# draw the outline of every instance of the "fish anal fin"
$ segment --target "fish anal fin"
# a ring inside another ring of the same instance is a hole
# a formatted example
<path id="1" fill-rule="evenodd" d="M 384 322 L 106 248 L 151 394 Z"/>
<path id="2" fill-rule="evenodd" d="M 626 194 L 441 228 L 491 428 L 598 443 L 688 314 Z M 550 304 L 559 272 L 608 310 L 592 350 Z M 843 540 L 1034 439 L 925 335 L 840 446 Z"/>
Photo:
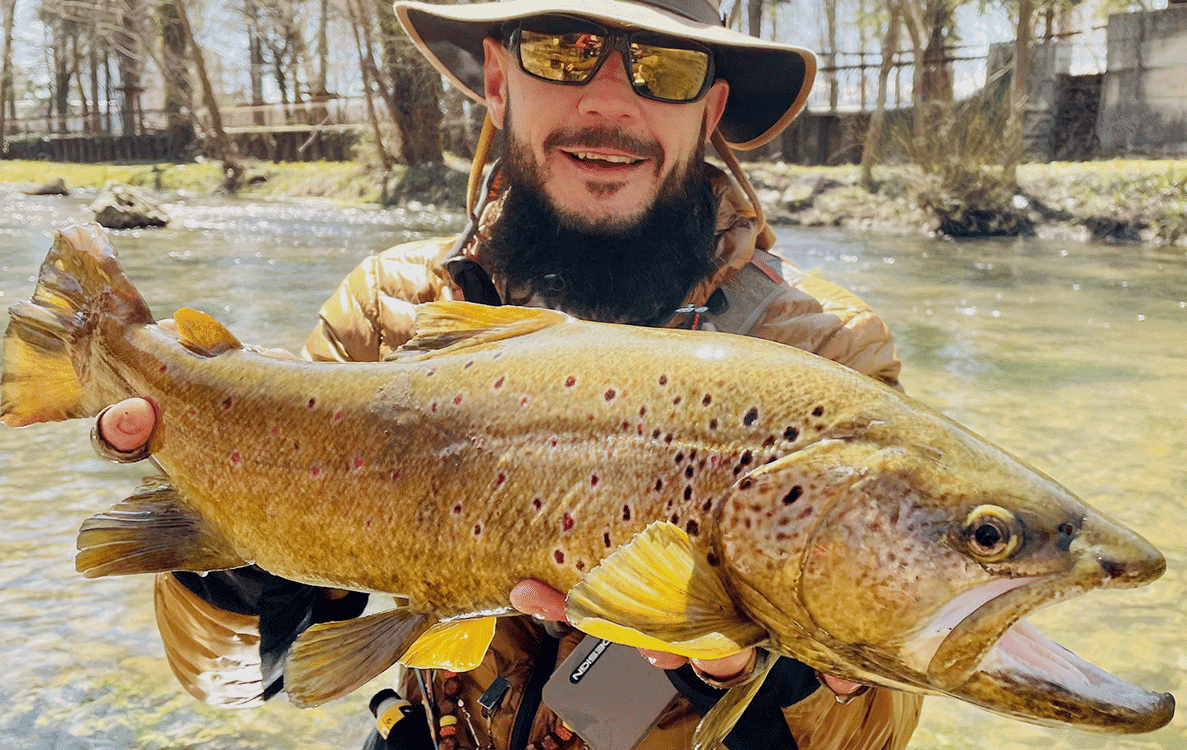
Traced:
<path id="1" fill-rule="evenodd" d="M 737 610 L 721 578 L 683 530 L 665 521 L 651 524 L 589 572 L 567 595 L 567 616 L 581 630 L 605 639 L 647 648 L 658 649 L 690 657 L 710 659 L 723 657 L 765 641 L 767 631 Z"/>
<path id="2" fill-rule="evenodd" d="M 165 572 L 182 570 L 199 572 L 232 568 L 247 564 L 207 522 L 189 508 L 173 486 L 150 479 L 134 495 L 84 522 L 77 537 L 76 569 L 89 578 L 116 575 Z"/>
<path id="3" fill-rule="evenodd" d="M 399 661 L 409 668 L 430 668 L 445 669 L 456 672 L 470 671 L 480 664 L 494 636 L 496 617 L 483 617 L 438 623 L 432 627 L 413 643 Z"/>
<path id="4" fill-rule="evenodd" d="M 355 619 L 314 625 L 301 634 L 290 649 L 284 669 L 285 689 L 293 703 L 302 707 L 315 706 L 346 695 L 385 671 L 399 660 L 413 643 L 433 624 L 433 620 L 424 613 L 398 608 Z"/>
<path id="5" fill-rule="evenodd" d="M 529 333 L 572 320 L 568 315 L 553 310 L 507 306 L 491 306 L 453 300 L 421 304 L 417 309 L 414 337 L 403 346 L 401 350 L 437 350 L 481 345 Z"/>
<path id="6" fill-rule="evenodd" d="M 224 325 L 205 313 L 189 308 L 179 308 L 174 315 L 174 323 L 180 338 L 180 343 L 188 349 L 204 356 L 215 356 L 224 352 L 242 348 L 242 344 Z"/>
<path id="7" fill-rule="evenodd" d="M 750 681 L 732 688 L 704 715 L 695 732 L 691 750 L 716 750 L 723 745 L 724 741 L 761 688 L 767 676 L 778 660 L 776 656 L 768 655 L 761 662 Z"/>

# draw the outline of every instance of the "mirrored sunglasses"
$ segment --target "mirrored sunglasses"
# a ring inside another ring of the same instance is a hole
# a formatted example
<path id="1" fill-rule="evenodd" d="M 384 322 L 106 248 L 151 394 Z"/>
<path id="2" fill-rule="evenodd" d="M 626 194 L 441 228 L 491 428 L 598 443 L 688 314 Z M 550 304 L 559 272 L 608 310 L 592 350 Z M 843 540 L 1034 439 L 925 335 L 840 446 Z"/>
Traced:
<path id="1" fill-rule="evenodd" d="M 652 100 L 674 103 L 686 103 L 698 100 L 707 92 L 714 80 L 714 55 L 710 48 L 690 41 L 651 32 L 612 30 L 587 19 L 553 15 L 525 19 L 512 28 L 505 42 L 524 72 L 536 78 L 560 84 L 583 85 L 594 77 L 608 56 L 616 50 L 621 52 L 628 79 L 637 95 Z"/>

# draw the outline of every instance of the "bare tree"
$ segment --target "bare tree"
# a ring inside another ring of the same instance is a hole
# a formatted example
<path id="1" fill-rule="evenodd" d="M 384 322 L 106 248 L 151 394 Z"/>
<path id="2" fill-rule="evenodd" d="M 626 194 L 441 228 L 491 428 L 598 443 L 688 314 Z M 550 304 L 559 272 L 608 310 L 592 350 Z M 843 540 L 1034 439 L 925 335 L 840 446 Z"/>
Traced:
<path id="1" fill-rule="evenodd" d="M 889 8 L 889 17 L 881 48 L 881 56 L 875 106 L 864 141 L 861 164 L 861 183 L 868 190 L 872 190 L 874 186 L 872 169 L 879 157 L 879 150 L 885 118 L 889 76 L 893 66 L 898 47 L 901 22 L 897 6 L 892 3 Z"/>
<path id="2" fill-rule="evenodd" d="M 14 98 L 12 68 L 12 47 L 13 29 L 15 17 L 15 0 L 0 0 L 0 33 L 4 39 L 0 47 L 0 158 L 4 154 L 7 129 L 6 113 L 9 108 L 9 101 Z"/>

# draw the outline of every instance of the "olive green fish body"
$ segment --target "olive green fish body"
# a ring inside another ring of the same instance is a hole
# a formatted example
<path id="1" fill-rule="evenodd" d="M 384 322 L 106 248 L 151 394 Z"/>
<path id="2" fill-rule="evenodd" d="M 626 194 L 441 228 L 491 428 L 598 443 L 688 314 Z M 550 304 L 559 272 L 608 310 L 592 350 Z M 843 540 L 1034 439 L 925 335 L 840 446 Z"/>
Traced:
<path id="1" fill-rule="evenodd" d="M 438 302 L 419 308 L 416 337 L 389 362 L 368 364 L 303 363 L 270 359 L 245 350 L 224 327 L 198 312 L 178 310 L 176 334 L 158 328 L 97 227 L 59 232 L 31 301 L 16 304 L 5 340 L 0 416 L 9 425 L 93 415 L 104 406 L 134 394 L 152 399 L 159 414 L 148 448 L 166 475 L 82 526 L 76 566 L 88 576 L 180 570 L 217 570 L 251 563 L 291 580 L 396 595 L 403 606 L 348 622 L 314 626 L 296 640 L 285 668 L 285 688 L 297 702 L 316 703 L 347 693 L 393 663 L 465 670 L 478 664 L 493 633 L 493 616 L 511 612 L 509 591 L 522 578 L 537 578 L 568 594 L 568 618 L 585 633 L 706 659 L 760 646 L 840 677 L 904 690 L 950 695 L 1016 718 L 1119 732 L 1149 731 L 1170 722 L 1175 701 L 1109 676 L 1041 637 L 1022 618 L 1043 605 L 1095 589 L 1149 584 L 1165 570 L 1165 558 L 1138 535 L 1104 518 L 1054 481 L 921 404 L 844 367 L 789 347 L 746 337 L 587 323 L 550 311 Z M 697 747 L 716 745 L 753 695 L 753 688 L 732 690 L 702 722 Z"/>

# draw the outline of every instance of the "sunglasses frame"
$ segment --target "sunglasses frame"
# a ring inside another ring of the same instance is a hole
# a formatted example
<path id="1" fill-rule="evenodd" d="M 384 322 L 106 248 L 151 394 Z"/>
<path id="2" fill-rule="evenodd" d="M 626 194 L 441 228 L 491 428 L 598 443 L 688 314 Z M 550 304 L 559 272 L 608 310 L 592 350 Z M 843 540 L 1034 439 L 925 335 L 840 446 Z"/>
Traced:
<path id="1" fill-rule="evenodd" d="M 609 27 L 587 18 L 562 14 L 551 14 L 520 19 L 504 36 L 504 45 L 514 57 L 520 70 L 533 78 L 560 85 L 579 86 L 588 84 L 597 74 L 606 60 L 615 51 L 621 52 L 621 58 L 627 78 L 634 93 L 643 98 L 664 103 L 677 104 L 693 103 L 703 98 L 715 81 L 715 51 L 711 48 L 693 41 L 645 30 L 625 30 Z M 597 62 L 583 81 L 570 81 L 551 79 L 532 72 L 524 66 L 520 44 L 524 25 L 553 18 L 585 26 L 581 31 L 601 36 L 607 41 Z M 690 99 L 667 99 L 640 90 L 636 84 L 630 61 L 630 44 L 635 36 L 673 41 L 670 45 L 648 43 L 648 46 L 702 52 L 708 57 L 704 79 L 698 92 Z"/>

